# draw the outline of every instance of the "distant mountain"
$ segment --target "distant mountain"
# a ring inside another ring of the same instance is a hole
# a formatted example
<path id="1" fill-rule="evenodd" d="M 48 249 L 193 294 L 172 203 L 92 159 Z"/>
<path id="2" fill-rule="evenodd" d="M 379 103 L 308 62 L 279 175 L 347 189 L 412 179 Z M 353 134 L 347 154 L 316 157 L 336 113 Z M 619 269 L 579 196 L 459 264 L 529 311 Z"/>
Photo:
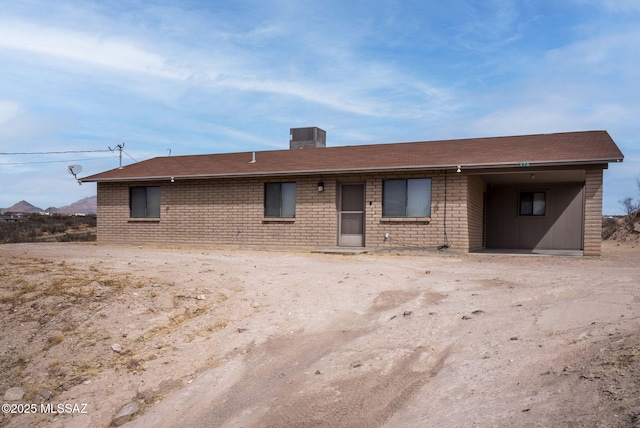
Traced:
<path id="1" fill-rule="evenodd" d="M 5 209 L 4 212 L 15 213 L 38 213 L 43 211 L 42 209 L 31 204 L 24 200 L 23 200 Z"/>
<path id="2" fill-rule="evenodd" d="M 69 205 L 57 208 L 55 212 L 65 214 L 75 214 L 79 213 L 84 214 L 96 214 L 97 210 L 97 197 L 95 196 L 84 198 Z"/>
<path id="3" fill-rule="evenodd" d="M 47 212 L 52 214 L 56 213 L 65 214 L 96 214 L 97 210 L 97 197 L 95 196 L 84 198 L 69 205 L 58 208 L 54 207 L 50 207 L 44 210 L 31 204 L 24 200 L 19 202 L 8 208 L 0 210 L 1 212 L 16 213 L 36 213 Z"/>

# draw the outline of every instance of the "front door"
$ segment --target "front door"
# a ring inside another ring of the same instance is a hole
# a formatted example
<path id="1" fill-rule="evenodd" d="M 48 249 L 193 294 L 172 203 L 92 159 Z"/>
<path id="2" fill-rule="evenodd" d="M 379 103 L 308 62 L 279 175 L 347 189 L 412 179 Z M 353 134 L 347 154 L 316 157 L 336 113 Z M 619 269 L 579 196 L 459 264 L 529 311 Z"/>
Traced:
<path id="1" fill-rule="evenodd" d="M 365 197 L 364 199 L 365 188 L 364 184 L 360 183 L 356 184 L 349 183 L 340 185 L 339 214 L 339 246 L 347 246 L 360 247 L 364 246 L 364 217 Z"/>

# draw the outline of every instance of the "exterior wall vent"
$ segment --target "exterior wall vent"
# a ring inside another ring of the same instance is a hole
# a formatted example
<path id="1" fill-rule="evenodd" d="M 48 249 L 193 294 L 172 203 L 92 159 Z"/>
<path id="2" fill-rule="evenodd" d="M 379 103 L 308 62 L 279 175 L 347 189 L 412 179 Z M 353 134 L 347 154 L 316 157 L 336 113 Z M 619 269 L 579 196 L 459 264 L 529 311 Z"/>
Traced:
<path id="1" fill-rule="evenodd" d="M 305 128 L 290 128 L 290 149 L 298 149 L 317 148 L 326 147 L 326 131 L 323 130 L 317 127 L 307 127 Z"/>

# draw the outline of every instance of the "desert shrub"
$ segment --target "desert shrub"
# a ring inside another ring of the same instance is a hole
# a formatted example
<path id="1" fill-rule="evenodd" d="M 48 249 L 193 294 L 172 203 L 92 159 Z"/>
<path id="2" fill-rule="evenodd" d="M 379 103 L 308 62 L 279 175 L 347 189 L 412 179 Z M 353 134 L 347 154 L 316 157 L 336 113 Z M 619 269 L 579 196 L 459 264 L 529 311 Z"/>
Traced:
<path id="1" fill-rule="evenodd" d="M 629 197 L 626 197 L 619 201 L 619 203 L 624 209 L 627 216 L 631 220 L 633 220 L 640 210 L 640 201 L 634 202 L 633 198 Z"/>
<path id="2" fill-rule="evenodd" d="M 8 243 L 27 242 L 36 240 L 40 237 L 47 235 L 57 235 L 79 231 L 94 230 L 96 226 L 96 215 L 78 216 L 61 215 L 59 214 L 47 215 L 33 214 L 25 221 L 0 221 L 0 243 Z M 91 238 L 90 234 L 86 236 L 66 238 L 66 240 L 95 240 L 95 236 Z"/>
<path id="3" fill-rule="evenodd" d="M 97 236 L 95 232 L 91 232 L 87 231 L 89 232 L 84 232 L 66 233 L 57 239 L 60 242 L 91 242 L 97 240 Z"/>
<path id="4" fill-rule="evenodd" d="M 612 237 L 612 236 L 616 231 L 618 227 L 618 219 L 614 217 L 603 217 L 602 222 L 602 238 L 606 240 Z"/>

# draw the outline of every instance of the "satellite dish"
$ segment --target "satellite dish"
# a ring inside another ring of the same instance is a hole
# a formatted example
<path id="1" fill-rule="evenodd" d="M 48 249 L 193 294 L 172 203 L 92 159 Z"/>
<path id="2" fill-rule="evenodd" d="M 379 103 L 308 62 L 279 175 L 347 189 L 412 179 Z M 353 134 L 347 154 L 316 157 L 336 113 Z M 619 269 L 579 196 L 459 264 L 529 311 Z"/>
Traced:
<path id="1" fill-rule="evenodd" d="M 82 166 L 80 165 L 69 165 L 68 168 L 69 173 L 73 175 L 75 178 L 82 170 Z"/>
<path id="2" fill-rule="evenodd" d="M 74 176 L 80 186 L 82 184 L 81 180 L 77 178 L 77 174 L 79 174 L 82 170 L 82 166 L 80 165 L 69 165 L 68 168 L 69 173 Z"/>

